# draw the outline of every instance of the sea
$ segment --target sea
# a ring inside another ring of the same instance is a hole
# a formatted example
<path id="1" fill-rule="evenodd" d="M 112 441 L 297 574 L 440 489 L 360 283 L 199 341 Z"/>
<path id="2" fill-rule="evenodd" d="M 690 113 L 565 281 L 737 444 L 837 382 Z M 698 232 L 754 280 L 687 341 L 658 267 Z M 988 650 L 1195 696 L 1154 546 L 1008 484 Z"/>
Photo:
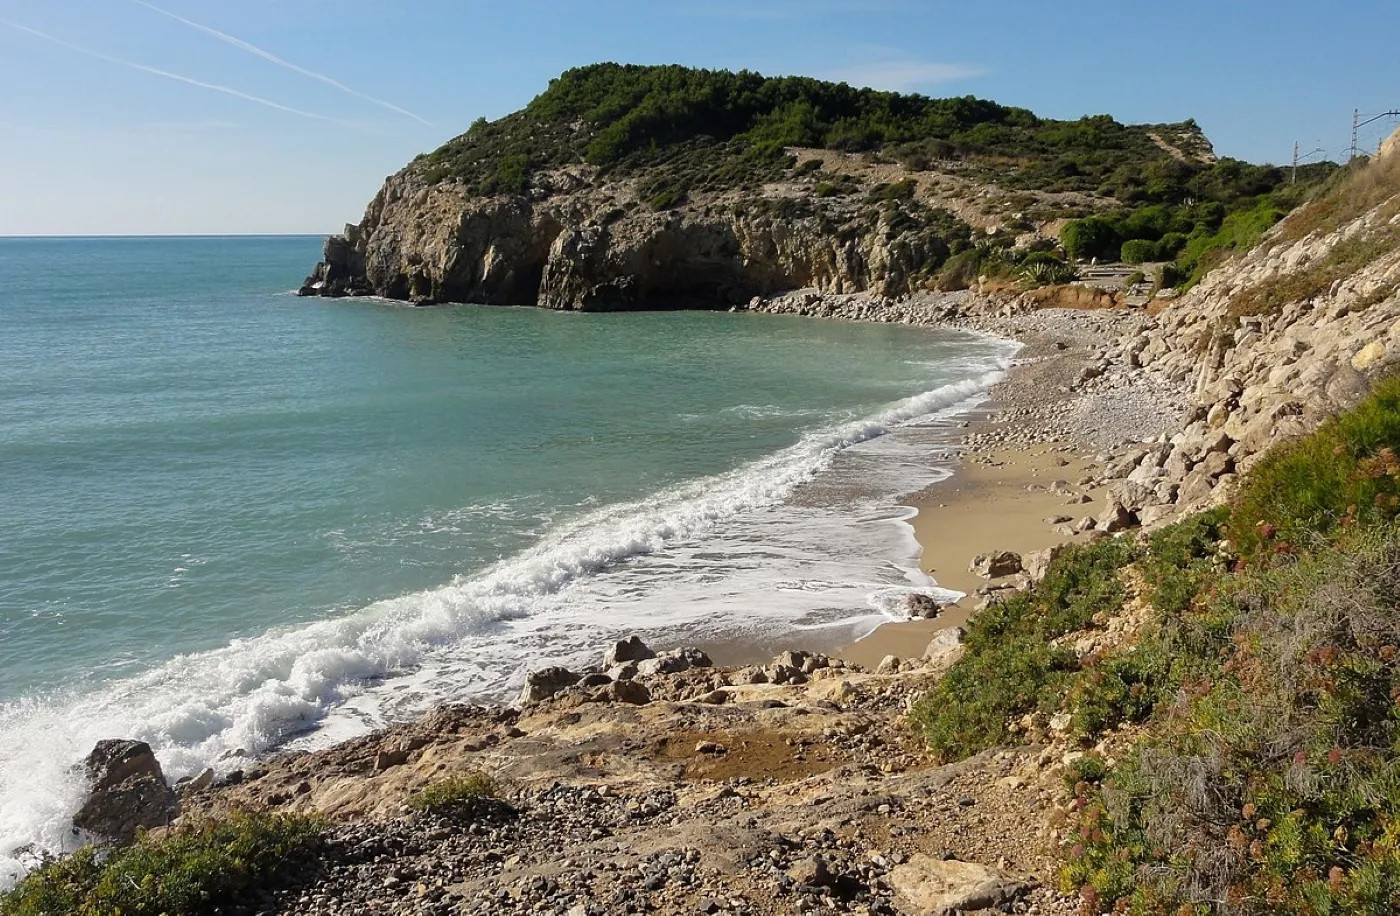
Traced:
<path id="1" fill-rule="evenodd" d="M 100 738 L 148 740 L 171 779 L 244 767 L 256 755 L 325 744 L 418 715 L 440 702 L 509 699 L 532 667 L 594 661 L 609 641 L 637 632 L 655 646 L 841 645 L 900 615 L 909 592 L 940 593 L 920 570 L 902 495 L 947 477 L 950 433 L 1014 359 L 1014 344 L 969 332 L 717 312 L 573 313 L 471 304 L 413 308 L 385 301 L 300 299 L 291 293 L 320 255 L 319 237 L 0 239 L 0 886 L 13 881 L 39 858 L 82 842 L 69 823 L 85 789 L 77 765 Z"/>

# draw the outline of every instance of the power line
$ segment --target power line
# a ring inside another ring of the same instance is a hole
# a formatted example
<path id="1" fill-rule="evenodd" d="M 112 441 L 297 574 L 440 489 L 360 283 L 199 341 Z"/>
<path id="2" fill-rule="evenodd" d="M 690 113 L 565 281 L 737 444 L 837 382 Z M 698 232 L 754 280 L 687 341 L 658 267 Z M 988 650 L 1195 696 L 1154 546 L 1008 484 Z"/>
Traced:
<path id="1" fill-rule="evenodd" d="M 1359 109 L 1354 109 L 1350 155 L 1350 159 L 1356 159 L 1359 154 L 1359 135 L 1360 129 L 1385 118 L 1400 117 L 1400 110 L 1392 110 L 1371 116 L 1366 116 L 1364 121 Z"/>

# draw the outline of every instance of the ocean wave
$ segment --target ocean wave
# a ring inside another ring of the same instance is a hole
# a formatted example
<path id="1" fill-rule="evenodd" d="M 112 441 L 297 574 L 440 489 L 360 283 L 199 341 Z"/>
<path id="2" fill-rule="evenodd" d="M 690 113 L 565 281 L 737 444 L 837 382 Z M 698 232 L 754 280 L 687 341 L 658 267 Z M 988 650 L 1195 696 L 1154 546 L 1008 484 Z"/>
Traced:
<path id="1" fill-rule="evenodd" d="M 82 695 L 33 697 L 0 705 L 0 731 L 9 739 L 0 746 L 0 886 L 23 872 L 21 846 L 59 852 L 75 844 L 69 820 L 83 789 L 72 767 L 100 739 L 125 736 L 150 742 L 173 780 L 210 766 L 225 770 L 320 726 L 332 710 L 352 707 L 387 679 L 412 675 L 448 646 L 467 660 L 438 691 L 500 692 L 517 682 L 528 664 L 580 646 L 561 635 L 590 633 L 588 622 L 572 618 L 566 593 L 577 583 L 667 548 L 722 531 L 741 515 L 779 505 L 846 450 L 907 424 L 972 405 L 999 376 L 1006 358 L 991 369 L 900 402 L 872 416 L 809 433 L 793 446 L 724 474 L 685 483 L 642 500 L 591 509 L 547 532 L 535 545 L 476 574 L 435 589 L 386 600 L 334 618 L 239 639 L 220 649 L 175 658 L 148 672 Z M 889 591 L 872 596 L 872 610 L 887 612 L 894 599 Z M 476 507 L 463 512 L 500 511 L 500 507 Z"/>

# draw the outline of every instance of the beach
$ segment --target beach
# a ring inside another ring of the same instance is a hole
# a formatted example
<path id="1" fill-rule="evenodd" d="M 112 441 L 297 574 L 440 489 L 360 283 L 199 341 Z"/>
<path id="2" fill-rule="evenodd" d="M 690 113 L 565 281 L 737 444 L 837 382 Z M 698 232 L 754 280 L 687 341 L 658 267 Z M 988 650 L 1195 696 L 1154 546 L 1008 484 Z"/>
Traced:
<path id="1" fill-rule="evenodd" d="M 1015 367 L 992 389 L 987 403 L 970 417 L 959 446 L 960 459 L 952 476 L 908 495 L 904 501 L 917 512 L 910 522 L 921 549 L 920 568 L 942 588 L 966 595 L 935 618 L 890 622 L 837 652 L 850 663 L 873 668 L 888 658 L 919 659 L 936 633 L 966 624 L 993 589 L 1021 584 L 1015 576 L 992 580 L 978 575 L 970 568 L 977 557 L 1004 551 L 1024 556 L 1062 544 L 1081 542 L 1103 534 L 1071 532 L 1076 523 L 1105 511 L 1105 496 L 1116 476 L 1112 456 L 1124 447 L 1149 442 L 1170 433 L 1180 411 L 1169 387 L 1148 376 L 1128 377 L 1121 383 L 1102 384 L 1100 366 L 1111 343 L 1143 319 L 1129 310 L 1049 310 L 1012 317 L 986 317 L 958 323 L 1023 343 Z"/>

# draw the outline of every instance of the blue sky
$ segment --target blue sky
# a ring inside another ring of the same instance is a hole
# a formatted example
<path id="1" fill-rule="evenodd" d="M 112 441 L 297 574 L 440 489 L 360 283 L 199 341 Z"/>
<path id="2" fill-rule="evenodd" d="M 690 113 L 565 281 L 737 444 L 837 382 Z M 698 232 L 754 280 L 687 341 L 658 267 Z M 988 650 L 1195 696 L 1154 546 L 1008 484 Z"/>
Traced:
<path id="1" fill-rule="evenodd" d="M 1221 153 L 1256 161 L 1286 161 L 1295 140 L 1338 156 L 1349 143 L 1351 112 L 1400 108 L 1399 5 L 1391 0 L 1354 0 L 1342 3 L 1179 0 L 1175 2 L 1012 0 L 791 0 L 627 2 L 620 0 L 151 0 L 159 9 L 137 0 L 0 0 L 0 235 L 329 232 L 358 217 L 386 174 L 465 129 L 477 116 L 496 117 L 520 107 L 565 68 L 605 60 L 755 69 L 770 74 L 798 73 L 933 95 L 973 94 L 1060 118 L 1107 112 L 1124 121 L 1199 120 Z M 1377 124 L 1362 136 L 1372 147 L 1390 127 Z"/>

